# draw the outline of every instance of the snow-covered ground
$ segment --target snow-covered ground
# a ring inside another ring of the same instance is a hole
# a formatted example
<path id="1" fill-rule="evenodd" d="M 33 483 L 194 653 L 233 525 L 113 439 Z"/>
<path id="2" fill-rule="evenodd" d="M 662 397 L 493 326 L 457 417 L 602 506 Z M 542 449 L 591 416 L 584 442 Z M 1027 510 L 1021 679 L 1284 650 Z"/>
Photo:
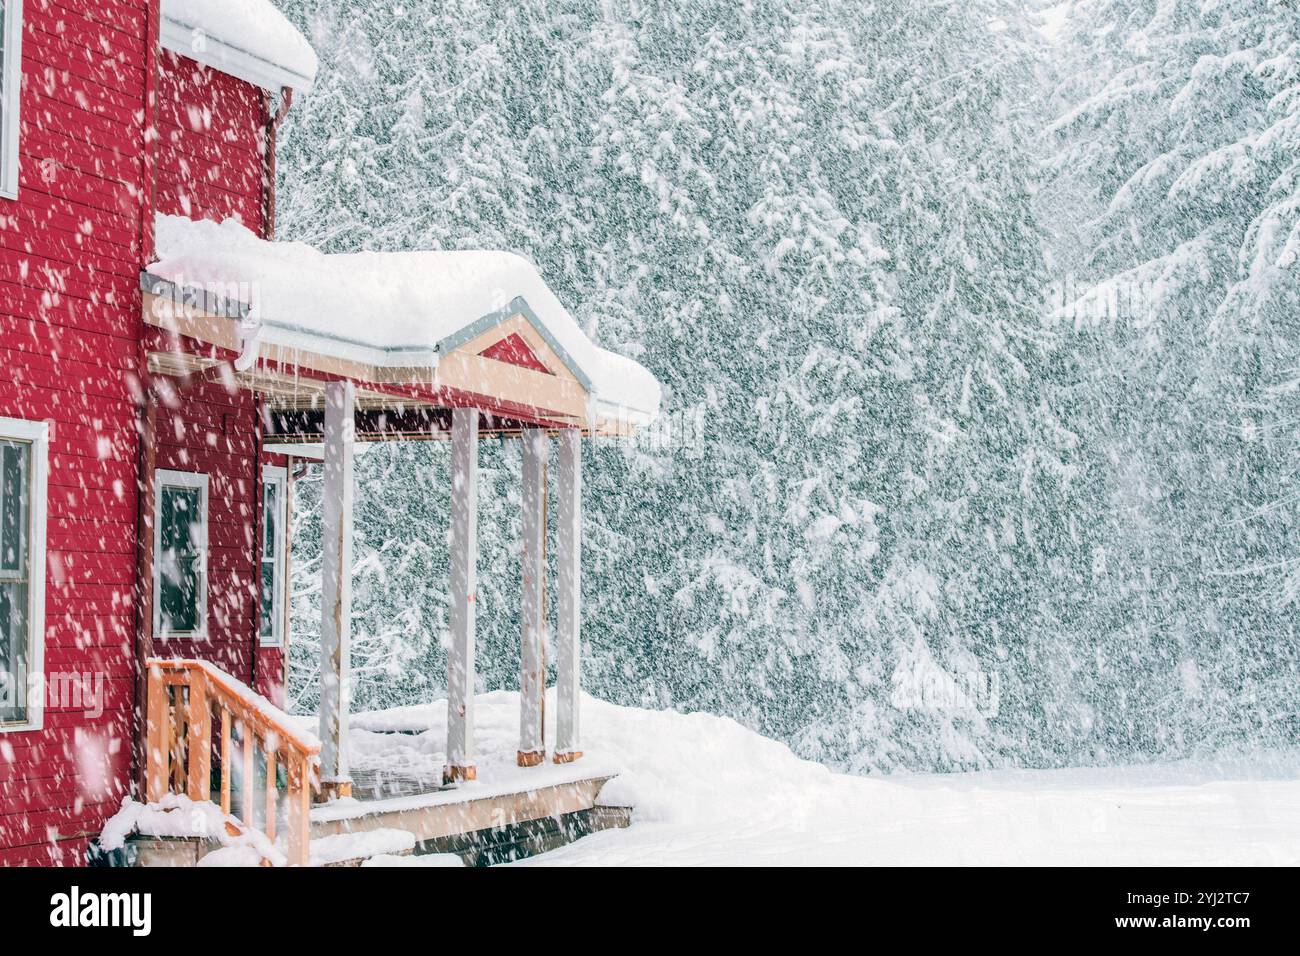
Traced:
<path id="1" fill-rule="evenodd" d="M 788 748 L 718 716 L 628 709 L 584 696 L 582 717 L 587 766 L 620 770 L 602 793 L 602 803 L 635 806 L 633 825 L 627 830 L 603 832 L 518 865 L 917 864 L 1211 865 L 1300 863 L 1300 751 L 1218 761 L 1100 769 L 992 772 L 867 778 L 841 775 L 796 757 Z M 362 766 L 438 764 L 445 735 L 445 705 L 438 703 L 353 717 L 354 760 Z M 476 723 L 481 770 L 513 759 L 518 728 L 518 694 L 497 691 L 477 697 Z M 426 730 L 415 736 L 380 733 L 376 730 Z"/>

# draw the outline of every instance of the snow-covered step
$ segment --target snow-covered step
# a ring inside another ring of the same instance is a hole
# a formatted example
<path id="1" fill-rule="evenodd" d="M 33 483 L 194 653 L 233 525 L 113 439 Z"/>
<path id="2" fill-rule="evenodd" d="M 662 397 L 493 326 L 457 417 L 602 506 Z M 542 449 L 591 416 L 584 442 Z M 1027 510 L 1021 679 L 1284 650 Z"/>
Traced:
<path id="1" fill-rule="evenodd" d="M 312 866 L 358 866 L 375 857 L 386 857 L 399 858 L 411 854 L 417 841 L 410 831 L 391 828 L 379 828 L 371 830 L 349 833 L 341 833 L 312 839 L 310 847 L 310 861 Z"/>
<path id="2" fill-rule="evenodd" d="M 461 856 L 449 853 L 439 853 L 422 855 L 399 855 L 381 854 L 361 862 L 361 867 L 465 867 L 466 863 Z"/>

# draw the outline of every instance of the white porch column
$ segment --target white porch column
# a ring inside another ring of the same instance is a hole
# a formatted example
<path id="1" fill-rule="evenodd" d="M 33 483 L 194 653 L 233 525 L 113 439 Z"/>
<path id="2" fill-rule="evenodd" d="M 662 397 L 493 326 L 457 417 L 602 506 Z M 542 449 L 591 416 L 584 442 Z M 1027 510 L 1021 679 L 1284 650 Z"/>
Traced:
<path id="1" fill-rule="evenodd" d="M 322 797 L 350 796 L 351 784 L 347 745 L 350 696 L 351 571 L 352 553 L 355 386 L 350 382 L 327 383 L 324 428 L 324 481 L 322 511 L 323 524 L 320 730 Z"/>
<path id="2" fill-rule="evenodd" d="M 557 735 L 554 759 L 557 763 L 573 761 L 582 756 L 579 732 L 581 586 L 581 507 L 582 485 L 581 471 L 582 439 L 580 429 L 566 429 L 559 434 L 557 533 L 558 594 L 557 625 L 554 643 L 556 658 Z"/>
<path id="3" fill-rule="evenodd" d="M 478 409 L 456 407 L 452 412 L 452 470 L 450 598 L 451 645 L 448 657 L 448 728 L 447 765 L 444 769 L 444 780 L 475 780 L 473 721 L 475 658 L 477 523 Z"/>
<path id="4" fill-rule="evenodd" d="M 520 741 L 517 759 L 518 766 L 536 766 L 545 760 L 544 699 L 546 678 L 544 649 L 546 569 L 546 475 L 550 441 L 543 429 L 524 429 L 523 433 L 522 556 Z"/>

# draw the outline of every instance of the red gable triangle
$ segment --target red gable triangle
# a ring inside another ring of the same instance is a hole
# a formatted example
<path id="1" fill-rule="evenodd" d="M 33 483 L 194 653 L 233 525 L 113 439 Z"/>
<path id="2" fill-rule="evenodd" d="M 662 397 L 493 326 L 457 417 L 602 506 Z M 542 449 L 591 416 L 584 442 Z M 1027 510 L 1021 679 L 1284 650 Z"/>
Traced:
<path id="1" fill-rule="evenodd" d="M 550 370 L 537 356 L 525 340 L 517 333 L 512 333 L 479 353 L 483 357 L 544 373 L 551 374 Z"/>

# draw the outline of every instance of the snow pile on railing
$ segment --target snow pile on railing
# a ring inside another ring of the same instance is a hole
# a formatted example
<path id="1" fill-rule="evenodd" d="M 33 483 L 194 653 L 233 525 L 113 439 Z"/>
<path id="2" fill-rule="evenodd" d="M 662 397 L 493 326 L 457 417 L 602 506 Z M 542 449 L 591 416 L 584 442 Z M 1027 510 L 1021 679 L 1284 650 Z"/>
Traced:
<path id="1" fill-rule="evenodd" d="M 196 659 L 190 662 L 197 665 L 204 670 L 209 679 L 219 683 L 242 700 L 252 709 L 260 711 L 280 728 L 280 732 L 304 751 L 319 750 L 321 743 L 319 737 L 309 729 L 297 726 L 289 715 L 266 698 L 238 679 L 227 673 L 208 661 Z"/>
<path id="2" fill-rule="evenodd" d="M 230 695 L 244 702 L 250 710 L 259 712 L 278 728 L 278 732 L 289 743 L 304 752 L 318 754 L 321 744 L 319 737 L 300 720 L 295 719 L 243 682 L 208 661 L 195 658 L 177 658 L 160 659 L 172 664 L 201 669 L 210 681 L 221 686 Z M 317 755 L 312 762 L 320 762 Z"/>

